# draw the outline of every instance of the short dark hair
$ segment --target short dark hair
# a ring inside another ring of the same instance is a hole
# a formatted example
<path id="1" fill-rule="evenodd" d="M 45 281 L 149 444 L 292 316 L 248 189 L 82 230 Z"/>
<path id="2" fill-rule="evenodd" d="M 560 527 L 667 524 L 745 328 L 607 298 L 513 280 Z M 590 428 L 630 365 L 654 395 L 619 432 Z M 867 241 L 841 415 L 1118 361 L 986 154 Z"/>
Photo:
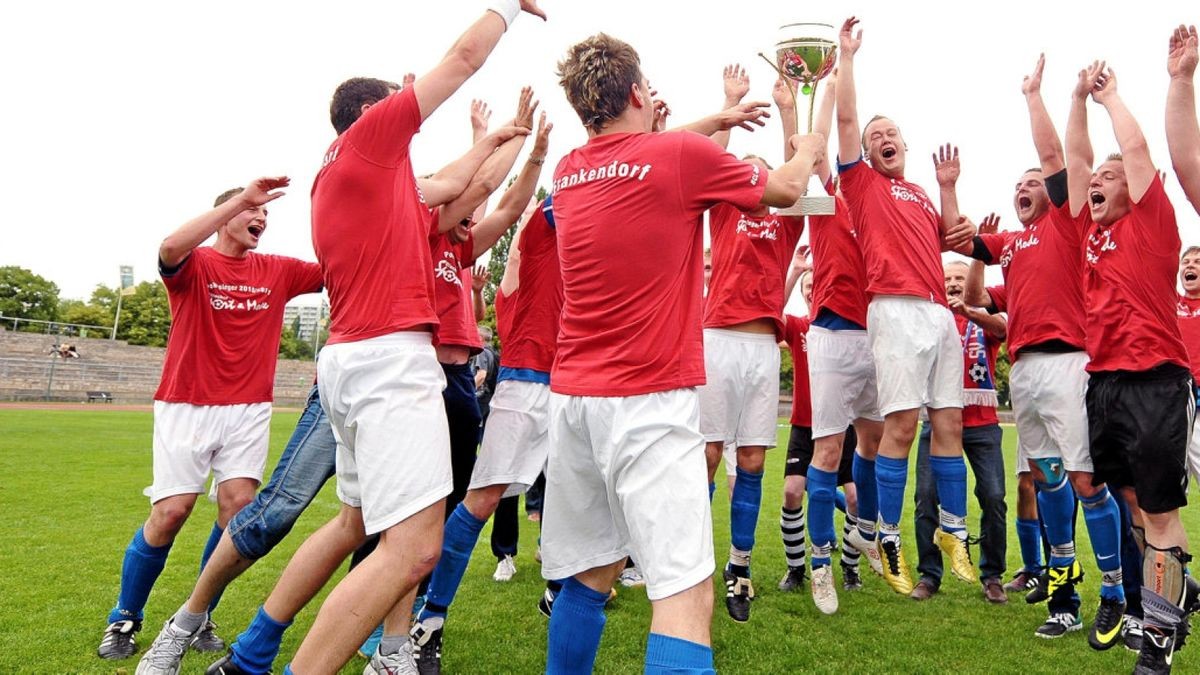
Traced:
<path id="1" fill-rule="evenodd" d="M 234 187 L 223 192 L 217 196 L 213 204 L 214 208 L 221 205 L 234 197 L 244 191 L 244 187 Z"/>
<path id="2" fill-rule="evenodd" d="M 401 89 L 399 84 L 374 78 L 355 77 L 345 81 L 338 86 L 333 95 L 330 105 L 330 120 L 338 135 L 344 133 L 362 114 L 361 109 L 363 105 L 379 102 L 395 91 Z"/>
<path id="3" fill-rule="evenodd" d="M 887 120 L 891 121 L 891 118 L 880 114 L 876 114 L 862 127 L 861 138 L 861 145 L 864 156 L 867 150 L 866 141 L 866 129 L 874 122 L 880 120 Z"/>
<path id="4" fill-rule="evenodd" d="M 557 72 L 569 102 L 585 126 L 597 133 L 608 123 L 617 118 L 627 110 L 630 89 L 641 81 L 640 57 L 631 45 L 600 32 L 572 46 L 563 60 L 558 63 Z"/>

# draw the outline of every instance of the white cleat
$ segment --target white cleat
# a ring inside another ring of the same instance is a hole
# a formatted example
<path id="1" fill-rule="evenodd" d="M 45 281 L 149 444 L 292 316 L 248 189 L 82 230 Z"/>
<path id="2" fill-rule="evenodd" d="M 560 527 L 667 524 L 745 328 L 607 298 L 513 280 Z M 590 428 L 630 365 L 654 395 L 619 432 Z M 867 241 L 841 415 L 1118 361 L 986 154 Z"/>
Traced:
<path id="1" fill-rule="evenodd" d="M 879 576 L 883 576 L 883 566 L 881 558 L 874 541 L 869 541 L 865 539 L 857 528 L 852 528 L 849 534 L 845 537 L 845 541 L 858 551 L 860 555 L 867 560 L 873 572 Z"/>
<path id="2" fill-rule="evenodd" d="M 811 580 L 812 597 L 816 606 L 823 614 L 830 615 L 836 613 L 838 609 L 838 597 L 834 583 L 831 564 L 813 569 Z"/>
<path id="3" fill-rule="evenodd" d="M 513 556 L 506 554 L 503 558 L 498 561 L 496 569 L 493 575 L 494 582 L 507 582 L 512 580 L 517 570 Z"/>
<path id="4" fill-rule="evenodd" d="M 173 620 L 169 619 L 141 659 L 136 670 L 136 675 L 175 675 L 179 674 L 182 657 L 199 631 L 193 632 L 187 632 L 174 626 Z"/>
<path id="5" fill-rule="evenodd" d="M 364 668 L 363 675 L 418 675 L 419 673 L 413 654 L 411 641 L 405 641 L 400 650 L 392 654 L 382 655 L 378 650 L 373 654 Z"/>

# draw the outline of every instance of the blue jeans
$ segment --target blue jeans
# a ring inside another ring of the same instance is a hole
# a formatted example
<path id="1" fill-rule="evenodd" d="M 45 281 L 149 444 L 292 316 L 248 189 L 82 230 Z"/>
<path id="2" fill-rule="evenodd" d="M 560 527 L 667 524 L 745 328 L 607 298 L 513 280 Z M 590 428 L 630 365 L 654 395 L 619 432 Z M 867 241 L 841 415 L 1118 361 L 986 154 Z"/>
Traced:
<path id="1" fill-rule="evenodd" d="M 288 534 L 299 517 L 335 472 L 336 443 L 331 426 L 320 404 L 318 388 L 315 384 L 310 392 L 305 408 L 267 484 L 259 491 L 254 500 L 241 509 L 230 521 L 227 530 L 239 555 L 251 561 L 264 556 Z"/>
<path id="2" fill-rule="evenodd" d="M 981 508 L 980 529 L 980 558 L 979 563 L 981 580 L 1002 578 L 1006 562 L 1006 512 L 1004 463 L 1001 445 L 1002 431 L 998 424 L 977 427 L 964 427 L 962 436 L 965 456 L 975 477 L 975 495 Z M 939 522 L 937 489 L 930 462 L 931 428 L 927 422 L 922 425 L 918 446 L 915 527 L 919 557 L 918 570 L 920 577 L 938 587 L 943 574 L 942 555 L 932 539 Z"/>

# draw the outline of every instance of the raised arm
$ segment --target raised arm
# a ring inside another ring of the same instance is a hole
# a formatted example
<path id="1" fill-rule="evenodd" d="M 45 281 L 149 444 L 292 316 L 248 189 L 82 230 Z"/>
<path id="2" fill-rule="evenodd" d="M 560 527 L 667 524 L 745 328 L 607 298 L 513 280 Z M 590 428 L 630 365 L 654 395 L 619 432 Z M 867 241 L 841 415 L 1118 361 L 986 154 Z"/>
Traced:
<path id="1" fill-rule="evenodd" d="M 1030 120 L 1033 142 L 1038 155 L 1043 175 L 1050 176 L 1060 171 L 1065 167 L 1063 147 L 1046 107 L 1041 94 L 1041 85 L 1045 62 L 1044 54 L 1040 55 L 1034 70 L 1031 74 L 1024 77 L 1022 84 L 1022 91 L 1026 99 Z"/>
<path id="2" fill-rule="evenodd" d="M 754 131 L 756 126 L 761 127 L 765 125 L 763 119 L 770 117 L 769 104 L 761 101 L 753 101 L 734 105 L 714 114 L 705 117 L 688 124 L 673 128 L 672 131 L 686 130 L 712 137 L 719 132 L 728 131 L 735 127 L 743 128 L 749 131 Z M 664 115 L 660 118 L 664 121 L 670 110 L 663 104 Z"/>
<path id="3" fill-rule="evenodd" d="M 798 129 L 796 103 L 791 87 L 791 82 L 781 77 L 776 80 L 773 90 L 772 96 L 780 117 L 781 126 L 783 133 L 783 156 L 785 162 L 791 160 L 794 150 L 790 142 L 792 136 L 796 133 Z"/>
<path id="4" fill-rule="evenodd" d="M 780 167 L 768 173 L 766 186 L 760 203 L 775 207 L 791 207 L 803 195 L 813 171 L 817 164 L 824 160 L 826 139 L 818 134 L 796 135 L 789 141 L 794 150 L 793 156 Z"/>
<path id="5" fill-rule="evenodd" d="M 795 251 L 785 279 L 784 296 L 784 304 L 787 304 L 797 284 L 804 273 L 812 268 L 812 264 L 808 259 L 809 247 L 801 245 Z"/>
<path id="6" fill-rule="evenodd" d="M 836 68 L 824 81 L 826 89 L 817 112 L 813 127 L 814 132 L 828 138 L 832 128 L 834 106 L 836 95 L 837 76 L 838 72 Z M 832 175 L 828 157 L 823 161 L 817 164 L 815 170 L 823 186 L 827 183 Z"/>
<path id="7" fill-rule="evenodd" d="M 279 189 L 289 186 L 289 178 L 281 176 L 255 179 L 238 194 L 203 214 L 187 222 L 166 237 L 162 242 L 158 253 L 160 265 L 164 268 L 170 269 L 178 267 L 190 254 L 192 250 L 204 242 L 221 227 L 243 211 L 251 209 L 260 210 L 265 219 L 266 211 L 263 207 L 268 203 L 284 195 Z"/>
<path id="8" fill-rule="evenodd" d="M 494 211 L 488 215 L 473 228 L 473 256 L 478 257 L 491 248 L 504 232 L 519 221 L 523 211 L 533 198 L 548 149 L 548 137 L 554 125 L 547 122 L 544 111 L 539 121 L 538 130 L 533 149 L 523 168 L 512 185 L 504 194 Z"/>
<path id="9" fill-rule="evenodd" d="M 724 103 L 722 107 L 723 110 L 739 105 L 749 91 L 749 79 L 744 68 L 739 63 L 725 66 L 723 73 Z M 730 129 L 723 129 L 712 135 L 712 139 L 722 147 L 727 149 L 730 138 Z"/>
<path id="10" fill-rule="evenodd" d="M 838 130 L 838 161 L 847 164 L 858 160 L 862 155 L 861 132 L 857 110 L 854 69 L 855 55 L 862 43 L 862 30 L 854 31 L 859 22 L 854 16 L 845 21 L 841 29 L 839 39 L 839 85 L 836 89 L 836 110 Z"/>
<path id="11" fill-rule="evenodd" d="M 1172 34 L 1169 46 L 1168 71 L 1170 78 L 1167 97 L 1165 126 L 1168 146 L 1175 173 L 1186 196 L 1196 210 L 1200 213 L 1200 125 L 1198 125 L 1195 101 L 1194 74 L 1198 63 L 1197 30 L 1195 26 L 1180 25 Z"/>
<path id="12" fill-rule="evenodd" d="M 422 119 L 426 119 L 466 81 L 481 68 L 507 28 L 522 10 L 545 20 L 546 16 L 538 7 L 536 0 L 498 0 L 493 8 L 488 10 L 459 37 L 439 63 L 428 73 L 415 81 L 414 88 Z"/>
<path id="13" fill-rule="evenodd" d="M 1156 177 L 1156 171 L 1151 158 L 1148 144 L 1140 127 L 1118 92 L 1117 79 L 1114 70 L 1110 68 L 1098 79 L 1092 91 L 1092 97 L 1108 111 L 1121 154 L 1130 199 L 1135 203 L 1140 201 Z"/>
<path id="14" fill-rule="evenodd" d="M 1078 216 L 1087 205 L 1087 193 L 1094 160 L 1094 156 L 1089 134 L 1086 105 L 1088 96 L 1104 67 L 1104 62 L 1095 61 L 1090 66 L 1079 72 L 1076 84 L 1072 92 L 1070 109 L 1065 137 L 1065 159 L 1068 183 L 1068 202 L 1071 215 Z"/>
<path id="15" fill-rule="evenodd" d="M 483 291 L 489 280 L 488 268 L 484 265 L 476 265 L 472 271 L 472 290 L 475 321 L 478 323 L 484 320 L 486 312 L 486 304 L 483 295 Z"/>
<path id="16" fill-rule="evenodd" d="M 462 194 L 485 161 L 494 153 L 496 149 L 514 137 L 528 134 L 529 130 L 522 127 L 506 126 L 497 129 L 477 140 L 468 152 L 444 167 L 432 176 L 417 179 L 427 206 L 433 208 L 448 203 Z"/>
<path id="17" fill-rule="evenodd" d="M 992 300 L 986 288 L 984 275 L 985 271 L 985 263 L 975 258 L 970 264 L 963 295 L 964 300 L 968 305 L 987 308 L 993 305 Z M 999 217 L 993 213 L 985 217 L 979 226 L 979 234 L 994 234 L 998 231 Z"/>

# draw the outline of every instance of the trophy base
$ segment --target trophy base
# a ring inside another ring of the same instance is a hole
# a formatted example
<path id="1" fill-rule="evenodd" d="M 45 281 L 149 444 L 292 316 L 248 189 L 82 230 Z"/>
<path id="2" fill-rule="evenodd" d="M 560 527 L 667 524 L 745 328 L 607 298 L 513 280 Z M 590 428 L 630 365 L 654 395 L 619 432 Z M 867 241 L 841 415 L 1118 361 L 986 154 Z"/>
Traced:
<path id="1" fill-rule="evenodd" d="M 824 215 L 833 215 L 835 211 L 835 198 L 830 195 L 810 196 L 805 194 L 796 203 L 789 207 L 776 211 L 778 215 L 797 216 Z"/>

